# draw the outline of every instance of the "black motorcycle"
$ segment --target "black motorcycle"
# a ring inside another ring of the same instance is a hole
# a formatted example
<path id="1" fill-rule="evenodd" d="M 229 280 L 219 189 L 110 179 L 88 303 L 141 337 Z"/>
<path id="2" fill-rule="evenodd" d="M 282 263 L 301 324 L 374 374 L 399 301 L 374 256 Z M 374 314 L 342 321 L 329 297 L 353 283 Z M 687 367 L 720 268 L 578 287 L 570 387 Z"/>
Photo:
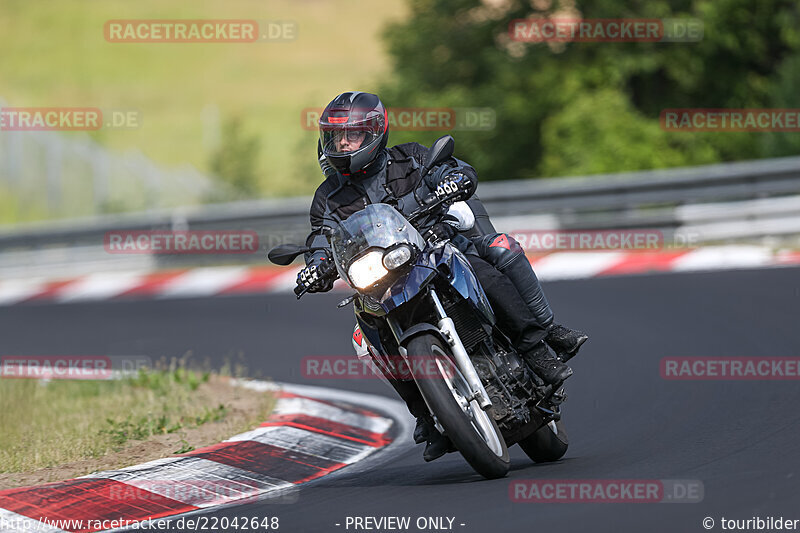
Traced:
<path id="1" fill-rule="evenodd" d="M 407 217 L 388 204 L 372 204 L 342 221 L 332 221 L 327 252 L 334 265 L 324 273 L 331 279 L 340 277 L 357 292 L 342 302 L 340 307 L 353 303 L 359 327 L 368 345 L 368 354 L 377 369 L 386 374 L 397 367 L 397 357 L 407 360 L 411 375 L 427 405 L 438 430 L 447 435 L 468 463 L 485 478 L 504 477 L 511 466 L 507 447 L 518 443 L 529 457 L 536 462 L 556 461 L 564 455 L 569 443 L 560 417 L 560 404 L 567 398 L 562 387 L 545 384 L 516 350 L 497 322 L 486 296 L 466 257 L 447 240 L 425 239 L 414 224 L 442 212 L 442 205 L 453 199 L 446 194 L 429 202 Z M 270 250 L 269 259 L 278 265 L 288 265 L 303 253 L 321 249 L 288 244 Z M 436 142 L 429 153 L 426 168 L 432 168 L 452 156 L 453 140 L 448 135 Z M 299 285 L 295 290 L 298 299 L 307 291 Z M 423 366 L 411 359 L 423 358 L 431 363 Z"/>

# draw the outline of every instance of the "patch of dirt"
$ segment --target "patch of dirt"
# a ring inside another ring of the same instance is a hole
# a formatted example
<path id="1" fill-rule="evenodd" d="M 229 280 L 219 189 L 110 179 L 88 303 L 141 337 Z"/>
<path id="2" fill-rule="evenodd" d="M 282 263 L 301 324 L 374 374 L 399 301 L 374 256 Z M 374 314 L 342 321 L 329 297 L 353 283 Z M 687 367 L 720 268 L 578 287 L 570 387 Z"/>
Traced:
<path id="1" fill-rule="evenodd" d="M 213 406 L 224 404 L 227 409 L 227 414 L 221 421 L 209 422 L 195 428 L 184 428 L 173 433 L 156 435 L 145 441 L 128 441 L 119 450 L 108 453 L 102 457 L 85 459 L 52 467 L 34 470 L 28 472 L 0 473 L 0 490 L 69 479 L 100 471 L 113 470 L 162 458 L 178 456 L 177 452 L 187 443 L 196 449 L 215 444 L 232 436 L 252 429 L 265 420 L 274 401 L 267 393 L 253 391 L 245 388 L 232 386 L 228 377 L 212 376 L 207 383 L 203 384 L 195 391 L 198 397 L 211 402 Z"/>

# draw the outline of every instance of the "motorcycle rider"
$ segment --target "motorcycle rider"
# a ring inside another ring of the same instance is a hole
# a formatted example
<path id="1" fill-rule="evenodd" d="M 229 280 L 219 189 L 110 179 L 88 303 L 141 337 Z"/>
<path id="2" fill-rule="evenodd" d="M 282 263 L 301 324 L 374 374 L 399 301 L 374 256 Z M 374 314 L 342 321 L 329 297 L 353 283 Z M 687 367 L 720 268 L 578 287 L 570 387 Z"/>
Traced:
<path id="1" fill-rule="evenodd" d="M 310 212 L 312 230 L 305 244 L 312 247 L 327 246 L 326 219 L 344 219 L 371 203 L 388 203 L 406 215 L 423 204 L 430 195 L 457 190 L 461 200 L 471 199 L 477 185 L 477 174 L 471 166 L 453 157 L 424 176 L 419 174 L 428 150 L 417 143 L 407 143 L 387 149 L 388 119 L 386 109 L 376 95 L 360 92 L 345 92 L 331 101 L 320 116 L 320 163 L 327 177 L 316 191 Z M 497 316 L 500 327 L 509 335 L 515 346 L 532 365 L 535 372 L 547 383 L 559 385 L 573 373 L 568 366 L 550 354 L 545 342 L 563 357 L 574 355 L 588 336 L 553 323 L 552 311 L 537 279 L 519 244 L 509 235 L 494 232 L 480 201 L 473 197 L 470 206 L 488 234 L 474 235 L 469 239 L 456 235 L 457 230 L 446 222 L 438 222 L 420 230 L 437 239 L 452 239 L 465 252 Z M 417 443 L 427 441 L 424 457 L 429 461 L 441 456 L 451 448 L 451 442 L 436 430 L 415 383 L 389 379 L 418 421 L 414 436 Z M 312 292 L 323 292 L 332 289 L 333 279 L 325 275 L 332 268 L 322 251 L 306 253 L 306 266 L 298 276 L 298 283 Z"/>

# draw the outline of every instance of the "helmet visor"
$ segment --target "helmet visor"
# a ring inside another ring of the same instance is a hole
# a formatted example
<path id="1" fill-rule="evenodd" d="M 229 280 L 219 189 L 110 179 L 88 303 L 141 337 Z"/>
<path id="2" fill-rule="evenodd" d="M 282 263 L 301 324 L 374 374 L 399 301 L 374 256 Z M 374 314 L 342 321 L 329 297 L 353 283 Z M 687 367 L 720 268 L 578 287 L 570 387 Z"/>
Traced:
<path id="1" fill-rule="evenodd" d="M 338 156 L 351 154 L 373 143 L 384 131 L 384 118 L 381 114 L 368 118 L 356 121 L 347 121 L 348 117 L 341 117 L 343 123 L 336 123 L 337 117 L 329 117 L 320 121 L 320 137 L 323 154 L 330 156 Z"/>

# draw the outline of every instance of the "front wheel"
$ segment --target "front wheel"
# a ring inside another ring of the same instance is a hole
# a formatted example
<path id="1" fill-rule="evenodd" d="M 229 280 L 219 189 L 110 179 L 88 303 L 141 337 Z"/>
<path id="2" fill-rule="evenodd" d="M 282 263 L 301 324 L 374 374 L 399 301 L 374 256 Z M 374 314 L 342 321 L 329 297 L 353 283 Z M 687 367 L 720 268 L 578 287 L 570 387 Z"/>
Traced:
<path id="1" fill-rule="evenodd" d="M 485 411 L 481 409 L 476 400 L 467 401 L 470 389 L 464 377 L 449 357 L 449 350 L 437 336 L 425 334 L 412 338 L 406 349 L 410 357 L 421 357 L 435 361 L 439 371 L 438 375 L 415 376 L 418 387 L 446 434 L 471 466 L 481 475 L 490 479 L 503 477 L 509 472 L 510 460 L 506 444 L 493 418 Z"/>

